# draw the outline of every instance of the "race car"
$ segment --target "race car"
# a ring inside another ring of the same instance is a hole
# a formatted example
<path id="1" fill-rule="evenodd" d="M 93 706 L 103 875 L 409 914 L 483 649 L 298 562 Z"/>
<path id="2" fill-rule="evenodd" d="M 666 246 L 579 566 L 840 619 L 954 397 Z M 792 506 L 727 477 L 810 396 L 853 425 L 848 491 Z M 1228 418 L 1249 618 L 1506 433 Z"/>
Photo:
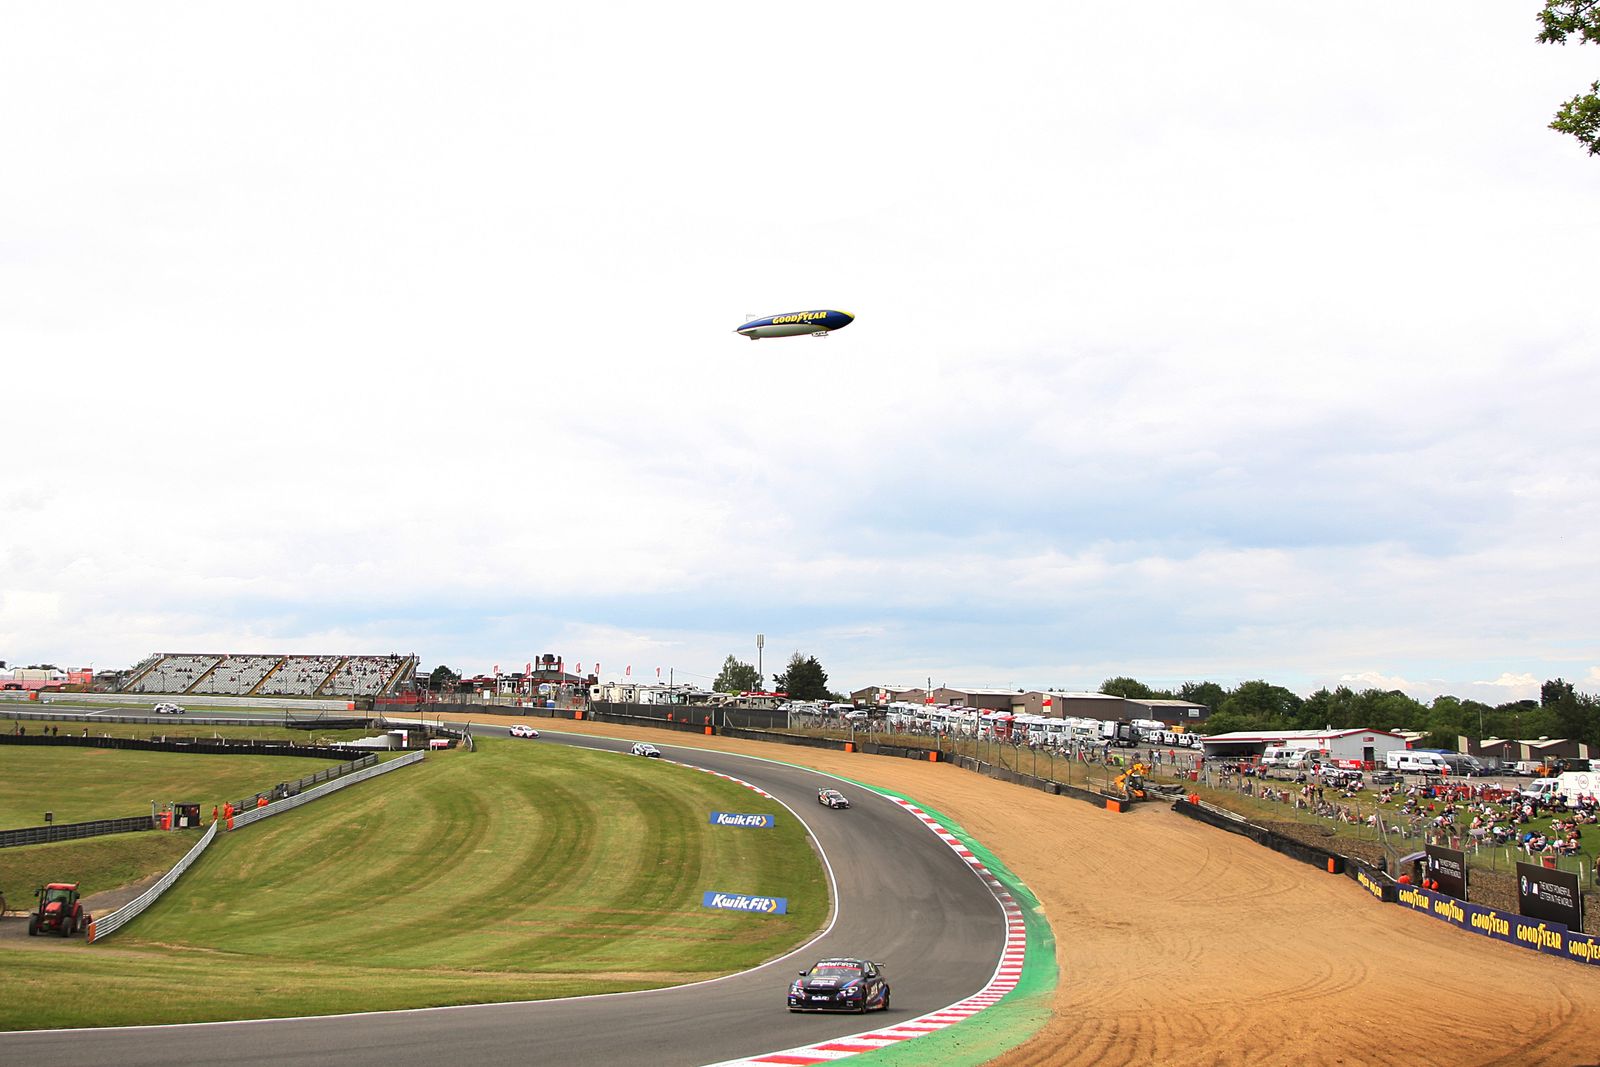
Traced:
<path id="1" fill-rule="evenodd" d="M 836 789 L 828 788 L 819 788 L 818 793 L 819 804 L 832 808 L 843 808 L 847 809 L 851 806 L 849 799 Z"/>
<path id="2" fill-rule="evenodd" d="M 539 738 L 539 732 L 531 726 L 524 724 L 516 724 L 511 727 L 509 732 L 511 737 L 522 738 Z"/>
<path id="3" fill-rule="evenodd" d="M 661 752 L 654 746 L 650 744 L 642 742 L 638 742 L 633 745 L 631 751 L 632 755 L 646 757 L 657 758 L 661 758 Z"/>
<path id="4" fill-rule="evenodd" d="M 850 958 L 827 958 L 819 961 L 792 983 L 787 996 L 788 1007 L 791 1012 L 812 1011 L 846 1011 L 864 1013 L 872 1007 L 887 1011 L 890 1004 L 890 988 L 880 966 L 870 961 Z"/>
<path id="5" fill-rule="evenodd" d="M 185 709 L 175 703 L 165 702 L 155 704 L 153 710 L 157 714 L 185 714 Z"/>

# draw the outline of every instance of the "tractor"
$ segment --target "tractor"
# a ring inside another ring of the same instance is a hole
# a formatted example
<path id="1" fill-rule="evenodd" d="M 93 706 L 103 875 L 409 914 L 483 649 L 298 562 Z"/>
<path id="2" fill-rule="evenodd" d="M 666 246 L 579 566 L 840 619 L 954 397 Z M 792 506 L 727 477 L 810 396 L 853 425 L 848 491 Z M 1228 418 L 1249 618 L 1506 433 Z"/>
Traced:
<path id="1" fill-rule="evenodd" d="M 35 912 L 29 917 L 28 934 L 33 936 L 49 930 L 65 938 L 87 929 L 92 917 L 83 910 L 77 883 L 51 883 L 35 891 L 38 902 Z"/>

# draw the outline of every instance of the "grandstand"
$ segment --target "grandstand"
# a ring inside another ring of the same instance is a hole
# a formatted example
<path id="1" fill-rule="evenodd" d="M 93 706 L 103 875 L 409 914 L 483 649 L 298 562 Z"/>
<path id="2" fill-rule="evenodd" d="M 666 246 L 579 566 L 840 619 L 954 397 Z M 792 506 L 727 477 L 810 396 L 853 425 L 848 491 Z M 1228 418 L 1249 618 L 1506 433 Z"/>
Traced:
<path id="1" fill-rule="evenodd" d="M 178 654 L 158 653 L 141 662 L 130 681 L 123 686 L 123 692 L 193 696 L 213 695 L 373 697 L 395 693 L 414 678 L 417 662 L 416 655 L 385 655 Z"/>

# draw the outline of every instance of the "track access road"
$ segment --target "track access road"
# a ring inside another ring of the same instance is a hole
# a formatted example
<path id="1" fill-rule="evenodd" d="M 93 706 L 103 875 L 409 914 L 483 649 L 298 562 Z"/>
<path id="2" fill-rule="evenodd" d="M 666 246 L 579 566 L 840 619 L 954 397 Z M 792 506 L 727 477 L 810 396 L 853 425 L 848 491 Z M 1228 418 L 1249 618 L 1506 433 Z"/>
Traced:
<path id="1" fill-rule="evenodd" d="M 759 786 L 788 805 L 808 826 L 834 877 L 837 903 L 831 926 L 821 938 L 792 954 L 747 972 L 690 986 L 592 997 L 338 1016 L 188 1025 L 0 1034 L 0 1061 L 33 1067 L 95 1063 L 129 1066 L 182 1064 L 286 1065 L 304 1062 L 365 1067 L 427 1067 L 454 1062 L 480 1067 L 535 1063 L 604 1067 L 620 1064 L 692 1067 L 828 1039 L 907 1020 L 941 1008 L 978 991 L 993 974 L 1005 939 L 1005 925 L 998 901 L 967 865 L 913 817 L 878 795 L 844 784 L 854 807 L 838 812 L 816 804 L 816 789 L 837 782 L 818 772 L 744 756 L 654 742 L 666 758 L 734 776 Z M 790 1014 L 783 997 L 797 970 L 827 955 L 860 956 L 884 962 L 893 992 L 891 1011 L 867 1016 Z M 541 730 L 541 739 L 525 741 L 532 758 L 550 758 L 548 747 L 566 744 L 626 753 L 629 741 Z M 505 735 L 506 729 L 473 726 L 476 735 Z"/>

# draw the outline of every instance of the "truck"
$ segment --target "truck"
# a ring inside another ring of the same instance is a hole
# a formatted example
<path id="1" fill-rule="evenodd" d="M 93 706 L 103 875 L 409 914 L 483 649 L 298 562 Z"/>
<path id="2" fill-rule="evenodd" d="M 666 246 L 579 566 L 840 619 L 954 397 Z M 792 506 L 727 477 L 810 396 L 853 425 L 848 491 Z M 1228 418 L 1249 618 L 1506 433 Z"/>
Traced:
<path id="1" fill-rule="evenodd" d="M 1560 804 L 1570 807 L 1579 797 L 1591 797 L 1600 798 L 1600 772 L 1580 771 L 1563 773 L 1552 777 L 1538 779 L 1518 789 L 1519 795 L 1551 805 Z"/>

